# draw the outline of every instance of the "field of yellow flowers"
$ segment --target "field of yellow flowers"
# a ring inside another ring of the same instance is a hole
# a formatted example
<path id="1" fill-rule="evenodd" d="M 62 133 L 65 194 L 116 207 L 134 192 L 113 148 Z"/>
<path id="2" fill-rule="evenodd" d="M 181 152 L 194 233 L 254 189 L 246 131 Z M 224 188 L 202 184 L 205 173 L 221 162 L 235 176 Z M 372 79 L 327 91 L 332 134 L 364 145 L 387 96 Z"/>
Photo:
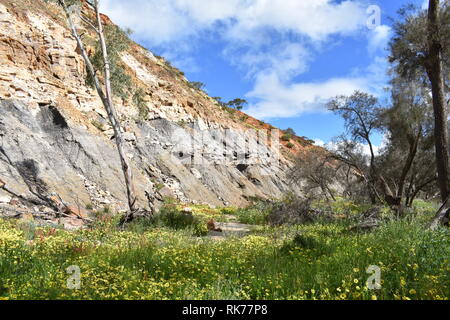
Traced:
<path id="1" fill-rule="evenodd" d="M 104 220 L 88 229 L 70 232 L 65 230 L 37 227 L 31 222 L 0 220 L 0 299 L 223 299 L 449 299 L 449 261 L 450 239 L 448 229 L 428 231 L 421 219 L 406 219 L 387 222 L 373 232 L 365 233 L 350 232 L 346 223 L 322 223 L 274 228 L 266 225 L 256 226 L 251 234 L 240 238 L 229 238 L 219 241 L 197 234 L 191 229 L 179 229 L 163 226 L 137 224 L 124 230 L 118 229 L 114 219 Z M 380 267 L 381 289 L 368 288 L 367 280 L 371 275 L 366 272 L 369 266 Z M 78 270 L 80 278 L 76 288 L 70 285 L 73 281 L 73 270 Z"/>

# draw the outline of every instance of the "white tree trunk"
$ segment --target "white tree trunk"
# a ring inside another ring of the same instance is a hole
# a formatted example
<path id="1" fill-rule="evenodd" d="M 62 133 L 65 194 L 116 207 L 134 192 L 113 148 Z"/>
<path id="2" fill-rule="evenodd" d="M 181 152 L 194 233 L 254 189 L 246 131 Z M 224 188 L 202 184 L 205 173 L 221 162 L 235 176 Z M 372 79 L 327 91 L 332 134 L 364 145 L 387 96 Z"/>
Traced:
<path id="1" fill-rule="evenodd" d="M 98 34 L 102 51 L 104 63 L 105 93 L 102 88 L 96 73 L 74 24 L 64 0 L 58 0 L 63 7 L 72 33 L 76 40 L 82 56 L 86 64 L 89 73 L 93 79 L 96 90 L 106 110 L 115 134 L 115 139 L 119 154 L 124 175 L 127 192 L 129 211 L 124 220 L 125 222 L 130 221 L 133 219 L 134 212 L 137 211 L 137 198 L 136 198 L 132 171 L 128 160 L 124 151 L 124 140 L 113 102 L 112 95 L 112 91 L 110 81 L 110 67 L 105 39 L 103 32 L 103 26 L 98 6 L 98 0 L 94 0 L 94 6 L 96 13 L 98 28 L 96 31 Z"/>

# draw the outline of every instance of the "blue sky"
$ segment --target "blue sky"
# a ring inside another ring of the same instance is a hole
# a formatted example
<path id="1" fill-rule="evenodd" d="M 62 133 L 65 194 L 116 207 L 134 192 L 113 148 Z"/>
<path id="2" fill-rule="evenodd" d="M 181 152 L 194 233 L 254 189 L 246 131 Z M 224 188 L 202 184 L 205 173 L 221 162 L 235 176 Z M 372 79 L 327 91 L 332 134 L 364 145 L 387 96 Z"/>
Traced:
<path id="1" fill-rule="evenodd" d="M 325 110 L 324 106 L 327 100 L 339 94 L 350 94 L 357 89 L 381 96 L 386 85 L 386 46 L 392 34 L 389 17 L 393 18 L 400 7 L 406 3 L 424 4 L 425 0 L 347 0 L 341 1 L 323 0 L 102 0 L 102 10 L 121 26 L 132 28 L 134 40 L 158 55 L 162 55 L 183 71 L 189 80 L 206 83 L 206 91 L 212 96 L 221 96 L 225 101 L 240 97 L 249 100 L 249 105 L 245 111 L 282 129 L 293 128 L 298 135 L 326 143 L 343 131 L 343 121 Z M 380 18 L 377 22 L 374 4 L 380 9 Z M 381 137 L 375 137 L 376 143 L 381 144 Z"/>

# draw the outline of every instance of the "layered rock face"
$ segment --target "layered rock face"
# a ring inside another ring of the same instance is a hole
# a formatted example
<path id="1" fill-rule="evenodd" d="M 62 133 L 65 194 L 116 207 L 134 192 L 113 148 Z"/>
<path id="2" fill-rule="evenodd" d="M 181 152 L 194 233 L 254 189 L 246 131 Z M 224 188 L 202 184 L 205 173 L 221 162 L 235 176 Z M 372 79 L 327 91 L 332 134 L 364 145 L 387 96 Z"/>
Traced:
<path id="1" fill-rule="evenodd" d="M 124 181 L 111 127 L 108 124 L 106 113 L 95 91 L 85 84 L 85 67 L 74 40 L 65 24 L 60 8 L 42 1 L 16 1 L 0 0 L 0 176 L 9 191 L 0 190 L 0 201 L 6 202 L 17 196 L 29 199 L 58 197 L 65 203 L 81 206 L 91 205 L 95 208 L 109 206 L 119 210 L 127 208 Z M 255 125 L 256 119 L 244 120 L 238 118 L 241 113 L 230 114 L 203 92 L 192 88 L 182 74 L 140 46 L 133 45 L 121 56 L 127 71 L 145 92 L 144 99 L 148 115 L 145 119 L 140 118 L 138 108 L 128 101 L 116 97 L 115 102 L 127 143 L 126 150 L 133 167 L 139 201 L 142 207 L 158 206 L 164 197 L 173 197 L 184 202 L 205 203 L 216 206 L 229 205 L 238 206 L 247 205 L 249 197 L 278 198 L 293 188 L 286 174 L 291 164 L 289 157 L 291 151 L 279 142 L 280 131 L 266 125 Z M 296 144 L 297 150 L 303 148 Z"/>

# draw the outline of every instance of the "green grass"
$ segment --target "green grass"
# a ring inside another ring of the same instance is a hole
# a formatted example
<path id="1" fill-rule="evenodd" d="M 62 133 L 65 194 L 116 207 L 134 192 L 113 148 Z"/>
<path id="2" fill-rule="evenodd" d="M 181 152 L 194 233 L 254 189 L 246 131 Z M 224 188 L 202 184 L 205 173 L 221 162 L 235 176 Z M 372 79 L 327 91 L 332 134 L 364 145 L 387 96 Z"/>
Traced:
<path id="1" fill-rule="evenodd" d="M 420 214 L 409 219 L 389 221 L 371 233 L 351 233 L 347 222 L 314 224 L 273 228 L 262 223 L 251 235 L 241 238 L 231 238 L 221 241 L 195 236 L 195 230 L 184 226 L 189 224 L 170 225 L 178 218 L 159 224 L 138 222 L 123 230 L 116 229 L 117 218 L 105 212 L 91 229 L 72 232 L 59 229 L 55 230 L 45 229 L 24 222 L 0 220 L 0 299 L 449 299 L 449 260 L 450 239 L 448 229 L 428 231 L 424 222 L 432 217 L 423 210 Z M 380 266 L 382 287 L 379 291 L 366 288 L 367 268 L 372 265 Z M 79 266 L 81 271 L 81 289 L 69 290 L 66 284 L 70 276 L 65 269 L 73 264 Z M 245 210 L 223 210 L 204 207 L 210 217 L 224 213 L 238 215 Z M 254 222 L 257 209 L 252 207 L 243 216 Z M 194 211 L 201 211 L 202 207 L 198 206 Z"/>

